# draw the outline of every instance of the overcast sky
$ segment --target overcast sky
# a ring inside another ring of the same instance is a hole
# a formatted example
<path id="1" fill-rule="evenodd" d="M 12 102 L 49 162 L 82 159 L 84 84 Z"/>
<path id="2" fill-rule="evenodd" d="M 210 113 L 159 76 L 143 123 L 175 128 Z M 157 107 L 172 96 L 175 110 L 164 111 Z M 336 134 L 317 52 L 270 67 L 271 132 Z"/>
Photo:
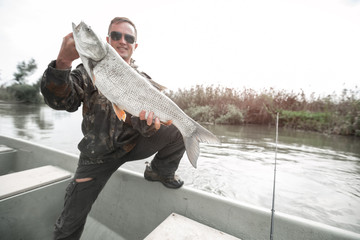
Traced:
<path id="1" fill-rule="evenodd" d="M 78 24 L 82 19 L 105 39 L 109 22 L 114 16 L 126 16 L 134 21 L 138 29 L 138 48 L 133 55 L 139 66 L 155 80 L 173 90 L 200 84 L 219 84 L 226 87 L 263 89 L 271 87 L 297 91 L 302 89 L 309 93 L 326 94 L 346 88 L 353 88 L 360 83 L 360 1 L 350 0 L 180 0 L 148 0 L 124 1 L 120 0 L 84 1 L 63 0 L 55 2 L 43 0 L 0 0 L 0 74 L 1 84 L 12 78 L 18 62 L 35 58 L 39 68 L 32 77 L 32 81 L 39 78 L 51 60 L 56 59 L 63 37 L 72 31 L 71 22 Z"/>

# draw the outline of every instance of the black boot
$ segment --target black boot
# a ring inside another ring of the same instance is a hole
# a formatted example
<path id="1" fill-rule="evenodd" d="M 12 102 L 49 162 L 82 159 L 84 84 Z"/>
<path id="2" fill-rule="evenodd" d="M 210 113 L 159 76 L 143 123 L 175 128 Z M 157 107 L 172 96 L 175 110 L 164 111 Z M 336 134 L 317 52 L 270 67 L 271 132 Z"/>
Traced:
<path id="1" fill-rule="evenodd" d="M 173 174 L 167 175 L 161 175 L 156 172 L 152 169 L 150 164 L 147 164 L 146 167 L 144 174 L 144 178 L 149 181 L 159 181 L 166 187 L 174 189 L 180 188 L 184 183 L 178 176 Z"/>

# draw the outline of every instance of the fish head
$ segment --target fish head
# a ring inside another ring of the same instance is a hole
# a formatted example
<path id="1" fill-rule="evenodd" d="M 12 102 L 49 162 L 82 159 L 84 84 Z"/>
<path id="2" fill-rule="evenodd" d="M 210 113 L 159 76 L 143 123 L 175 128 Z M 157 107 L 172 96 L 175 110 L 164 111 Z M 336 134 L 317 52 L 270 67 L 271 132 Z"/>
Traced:
<path id="1" fill-rule="evenodd" d="M 88 25 L 83 22 L 80 23 L 80 24 L 76 26 L 76 24 L 72 23 L 73 33 L 74 38 L 75 42 L 75 47 L 79 54 L 87 58 L 91 59 L 95 61 L 99 61 L 104 58 L 104 57 L 107 53 L 107 48 L 105 42 L 101 40 L 95 32 Z"/>

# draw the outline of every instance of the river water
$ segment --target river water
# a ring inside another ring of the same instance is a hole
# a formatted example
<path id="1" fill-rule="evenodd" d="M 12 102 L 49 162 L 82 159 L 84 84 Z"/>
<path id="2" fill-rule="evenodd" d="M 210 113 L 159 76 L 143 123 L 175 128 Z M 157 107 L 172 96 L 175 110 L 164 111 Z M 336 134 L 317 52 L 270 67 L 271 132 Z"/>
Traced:
<path id="1" fill-rule="evenodd" d="M 327 136 L 316 133 L 280 129 L 278 143 L 275 206 L 276 211 L 294 215 L 360 233 L 360 138 L 337 136 Z M 185 185 L 247 203 L 266 208 L 271 210 L 275 154 L 275 128 L 260 126 L 205 126 L 221 139 L 222 145 L 201 145 L 201 152 L 197 169 L 193 169 L 185 156 L 180 165 L 177 173 L 185 180 Z M 0 134 L 20 138 L 76 154 L 78 154 L 77 144 L 83 136 L 80 129 L 81 121 L 81 111 L 70 113 L 63 111 L 55 111 L 44 105 L 29 105 L 0 103 Z M 145 159 L 131 163 L 127 163 L 122 167 L 139 172 L 143 172 Z"/>

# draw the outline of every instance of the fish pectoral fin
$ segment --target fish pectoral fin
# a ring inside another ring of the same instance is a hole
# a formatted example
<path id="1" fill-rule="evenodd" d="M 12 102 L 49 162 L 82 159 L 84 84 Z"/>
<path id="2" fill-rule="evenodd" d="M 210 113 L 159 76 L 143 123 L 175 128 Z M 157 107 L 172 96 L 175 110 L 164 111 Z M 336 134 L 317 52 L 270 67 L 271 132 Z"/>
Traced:
<path id="1" fill-rule="evenodd" d="M 95 84 L 96 78 L 92 70 L 89 72 L 91 73 L 91 77 L 92 79 L 94 84 Z"/>
<path id="2" fill-rule="evenodd" d="M 119 120 L 125 121 L 126 117 L 126 115 L 125 111 L 121 109 L 115 104 L 113 104 L 114 111 Z"/>
<path id="3" fill-rule="evenodd" d="M 171 120 L 167 120 L 169 121 L 163 122 L 161 120 L 161 124 L 165 125 L 166 126 L 170 126 L 171 125 L 173 121 Z"/>

